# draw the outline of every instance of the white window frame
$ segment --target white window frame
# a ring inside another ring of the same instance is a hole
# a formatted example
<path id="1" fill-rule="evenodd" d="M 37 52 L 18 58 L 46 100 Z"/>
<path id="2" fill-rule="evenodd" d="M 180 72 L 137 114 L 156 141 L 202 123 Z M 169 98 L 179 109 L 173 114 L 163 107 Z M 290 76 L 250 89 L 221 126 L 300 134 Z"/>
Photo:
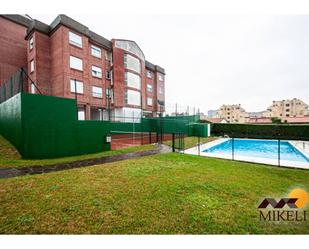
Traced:
<path id="1" fill-rule="evenodd" d="M 29 40 L 29 50 L 32 50 L 34 46 L 34 37 L 32 36 Z"/>
<path id="2" fill-rule="evenodd" d="M 79 106 L 78 109 L 78 120 L 85 120 L 85 107 L 83 106 L 84 107 Z"/>
<path id="3" fill-rule="evenodd" d="M 73 32 L 69 31 L 69 43 L 75 46 L 82 48 L 82 36 L 79 35 Z"/>
<path id="4" fill-rule="evenodd" d="M 139 59 L 129 54 L 124 54 L 124 66 L 125 68 L 133 71 L 139 73 L 141 73 L 141 63 Z M 131 62 L 136 61 L 134 62 L 138 62 L 138 66 L 137 68 L 129 67 L 128 62 L 128 60 L 131 60 Z"/>
<path id="5" fill-rule="evenodd" d="M 147 104 L 148 106 L 152 106 L 153 104 L 153 99 L 149 97 L 147 97 Z"/>
<path id="6" fill-rule="evenodd" d="M 141 106 L 141 92 L 129 89 L 127 89 L 125 93 L 125 102 L 127 105 L 140 106 Z M 129 98 L 129 93 L 136 94 L 137 97 L 137 93 L 139 95 L 136 100 L 138 101 L 135 102 L 129 102 L 129 99 L 133 100 L 131 99 L 133 98 Z"/>
<path id="7" fill-rule="evenodd" d="M 163 94 L 163 87 L 159 87 L 159 94 Z"/>
<path id="8" fill-rule="evenodd" d="M 159 73 L 159 79 L 160 81 L 164 81 L 164 77 L 163 74 Z"/>
<path id="9" fill-rule="evenodd" d="M 102 57 L 102 49 L 94 45 L 91 45 L 91 55 L 95 57 L 100 58 Z"/>
<path id="10" fill-rule="evenodd" d="M 141 77 L 137 74 L 129 72 L 125 72 L 125 82 L 127 86 L 135 89 L 141 90 Z M 138 84 L 136 85 L 132 84 L 133 82 L 135 83 L 137 82 L 134 82 L 134 78 L 139 80 Z M 130 81 L 130 75 L 132 76 Z"/>
<path id="11" fill-rule="evenodd" d="M 76 93 L 81 94 L 85 93 L 84 92 L 83 87 L 83 82 L 78 80 L 76 80 L 76 89 L 77 87 L 76 91 L 77 89 Z M 71 93 L 75 93 L 75 79 L 71 79 L 70 82 L 70 89 Z"/>
<path id="12" fill-rule="evenodd" d="M 102 78 L 102 68 L 98 67 L 99 66 L 92 65 L 92 69 L 91 67 L 92 72 L 92 76 L 98 78 Z"/>
<path id="13" fill-rule="evenodd" d="M 152 72 L 148 70 L 147 71 L 147 78 L 153 79 L 152 78 Z"/>
<path id="14" fill-rule="evenodd" d="M 103 91 L 102 87 L 94 86 L 92 86 L 92 96 L 98 98 L 103 98 Z"/>
<path id="15" fill-rule="evenodd" d="M 36 92 L 35 84 L 33 83 L 31 83 L 31 93 L 33 94 L 37 93 Z"/>
<path id="16" fill-rule="evenodd" d="M 77 57 L 70 55 L 70 68 L 73 69 L 81 71 L 83 71 L 83 60 Z"/>
<path id="17" fill-rule="evenodd" d="M 153 90 L 153 88 L 151 84 L 147 84 L 147 92 L 152 92 Z"/>
<path id="18" fill-rule="evenodd" d="M 34 72 L 35 68 L 35 63 L 33 58 L 30 62 L 30 73 Z"/>

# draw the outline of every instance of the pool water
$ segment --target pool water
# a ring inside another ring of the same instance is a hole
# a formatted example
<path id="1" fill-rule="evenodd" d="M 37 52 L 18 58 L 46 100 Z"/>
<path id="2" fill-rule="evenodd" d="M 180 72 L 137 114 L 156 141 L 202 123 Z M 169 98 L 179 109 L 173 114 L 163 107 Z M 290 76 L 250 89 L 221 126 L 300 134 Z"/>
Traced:
<path id="1" fill-rule="evenodd" d="M 273 159 L 278 159 L 278 141 L 272 140 L 268 140 L 234 139 L 234 155 L 251 157 L 255 157 Z M 303 162 L 309 162 L 309 159 L 292 146 L 289 142 L 285 141 L 280 141 L 280 159 L 285 160 Z M 232 138 L 226 141 L 203 151 L 203 152 L 210 153 L 230 155 L 232 154 Z"/>

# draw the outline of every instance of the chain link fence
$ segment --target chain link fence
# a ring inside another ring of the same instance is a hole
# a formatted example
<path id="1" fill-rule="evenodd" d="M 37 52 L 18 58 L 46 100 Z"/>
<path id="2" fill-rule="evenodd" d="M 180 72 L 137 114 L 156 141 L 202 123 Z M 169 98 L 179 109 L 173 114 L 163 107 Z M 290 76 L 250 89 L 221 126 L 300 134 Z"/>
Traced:
<path id="1" fill-rule="evenodd" d="M 41 93 L 37 86 L 32 80 L 27 73 L 23 68 L 22 68 L 17 71 L 7 80 L 3 82 L 0 82 L 0 103 L 1 103 L 21 92 L 28 92 L 35 89 L 36 93 Z"/>

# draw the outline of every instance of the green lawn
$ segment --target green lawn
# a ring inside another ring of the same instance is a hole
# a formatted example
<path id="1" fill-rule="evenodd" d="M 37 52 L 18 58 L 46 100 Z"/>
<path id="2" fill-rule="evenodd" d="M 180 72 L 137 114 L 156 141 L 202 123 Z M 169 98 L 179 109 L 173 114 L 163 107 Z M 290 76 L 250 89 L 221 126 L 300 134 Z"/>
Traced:
<path id="1" fill-rule="evenodd" d="M 190 136 L 192 137 L 185 137 L 184 141 L 184 145 L 185 149 L 188 149 L 197 146 L 198 142 L 198 137 Z M 201 137 L 200 139 L 200 143 L 205 143 L 213 141 L 219 138 L 215 137 Z M 172 146 L 172 141 L 170 140 L 162 142 L 167 145 Z"/>
<path id="2" fill-rule="evenodd" d="M 297 186 L 309 190 L 309 171 L 279 168 L 253 164 L 173 153 L 169 153 L 78 169 L 55 172 L 46 174 L 5 179 L 0 180 L 0 233 L 61 233 L 136 234 L 196 234 L 233 233 L 237 234 L 258 233 L 276 234 L 281 233 L 309 233 L 309 222 L 298 222 L 282 223 L 260 222 L 257 207 L 262 199 L 266 197 L 273 197 L 277 198 L 286 197 L 290 190 Z"/>
<path id="3" fill-rule="evenodd" d="M 13 168 L 11 167 L 18 168 L 27 166 L 40 165 L 51 165 L 61 163 L 66 163 L 76 161 L 103 157 L 127 153 L 153 149 L 155 148 L 155 145 L 147 145 L 131 147 L 112 151 L 106 151 L 98 153 L 84 155 L 52 159 L 34 160 L 27 160 L 21 159 L 21 157 L 17 150 L 5 139 L 0 135 L 0 168 Z"/>

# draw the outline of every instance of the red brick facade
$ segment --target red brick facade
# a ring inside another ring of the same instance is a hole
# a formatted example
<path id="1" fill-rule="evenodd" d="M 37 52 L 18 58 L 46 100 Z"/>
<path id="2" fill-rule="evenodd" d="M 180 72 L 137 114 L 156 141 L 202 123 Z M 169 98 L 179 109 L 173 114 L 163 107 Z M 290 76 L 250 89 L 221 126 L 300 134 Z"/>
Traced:
<path id="1" fill-rule="evenodd" d="M 22 67 L 27 68 L 27 44 L 24 38 L 26 35 L 27 27 L 21 24 L 12 21 L 0 15 L 0 84 L 9 79 L 16 71 Z"/>
<path id="2" fill-rule="evenodd" d="M 31 78 L 36 84 L 42 94 L 71 98 L 77 97 L 78 106 L 85 111 L 85 119 L 97 119 L 98 110 L 106 115 L 108 108 L 112 113 L 113 109 L 132 108 L 142 110 L 150 115 L 156 115 L 160 110 L 157 99 L 164 103 L 164 81 L 159 81 L 159 73 L 163 78 L 164 73 L 164 69 L 145 61 L 145 58 L 140 58 L 136 54 L 121 48 L 115 47 L 115 40 L 109 41 L 91 31 L 86 27 L 64 15 L 59 15 L 50 26 L 35 20 L 29 25 L 28 30 L 26 27 L 6 19 L 0 16 L 0 28 L 5 31 L 0 33 L 0 74 L 2 81 L 6 79 L 21 67 L 27 68 Z M 141 82 L 141 89 L 132 89 L 125 84 L 125 72 L 130 72 L 140 76 Z M 141 68 L 140 72 L 135 72 L 124 67 L 124 57 L 127 53 L 140 61 Z M 135 90 L 140 92 L 142 105 L 130 105 L 126 103 L 126 92 L 128 89 Z M 82 60 L 82 69 L 78 70 L 70 67 L 70 55 Z M 83 83 L 83 92 L 75 94 L 74 90 L 71 89 L 71 80 L 79 81 Z M 81 45 L 79 46 L 70 42 L 69 35 L 70 31 L 82 39 Z M 92 75 L 92 66 L 100 68 L 102 72 L 102 77 L 97 77 Z M 93 45 L 101 50 L 101 58 L 92 55 L 91 46 Z M 93 86 L 102 89 L 102 96 L 97 96 L 98 94 L 93 93 Z M 152 91 L 147 91 L 147 84 L 152 84 Z M 147 98 L 152 98 L 152 105 L 147 105 Z M 107 91 L 111 93 L 111 100 L 108 101 Z M 147 77 L 147 71 L 151 71 L 152 78 Z M 29 84 L 29 92 L 34 91 Z M 33 67 L 34 62 L 34 70 L 31 70 L 31 66 Z M 143 55 L 141 49 L 139 53 Z M 111 77 L 106 77 L 108 73 Z M 32 46 L 30 49 L 30 40 Z"/>

